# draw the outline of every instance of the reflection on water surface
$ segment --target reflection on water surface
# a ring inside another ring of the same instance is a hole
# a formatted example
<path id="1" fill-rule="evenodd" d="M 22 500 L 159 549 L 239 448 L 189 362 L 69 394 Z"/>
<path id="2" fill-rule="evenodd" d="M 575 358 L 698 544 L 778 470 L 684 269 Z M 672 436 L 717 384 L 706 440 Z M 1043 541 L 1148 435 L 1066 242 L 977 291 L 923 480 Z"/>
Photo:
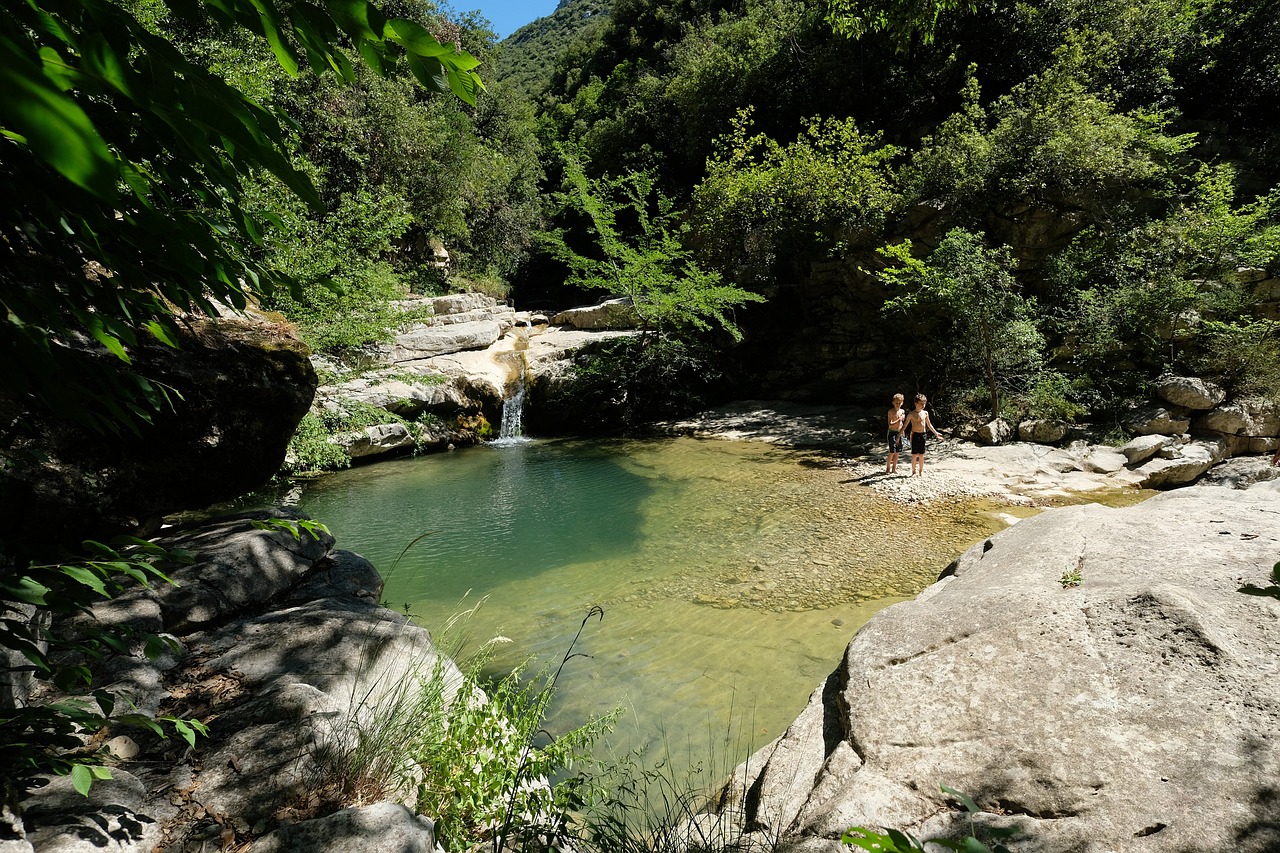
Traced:
<path id="1" fill-rule="evenodd" d="M 588 626 L 579 649 L 591 657 L 573 660 L 562 677 L 555 721 L 567 727 L 622 704 L 629 712 L 620 727 L 617 749 L 663 745 L 699 760 L 732 728 L 731 743 L 714 746 L 730 765 L 781 733 L 838 661 L 852 633 L 879 608 L 917 593 L 965 548 L 1005 526 L 996 516 L 1009 508 L 983 500 L 923 508 L 895 506 L 852 482 L 844 469 L 804 463 L 798 453 L 746 442 L 667 439 L 652 441 L 538 441 L 500 448 L 486 447 L 369 466 L 325 477 L 306 487 L 300 507 L 332 528 L 341 547 L 366 555 L 388 578 L 384 599 L 393 607 L 407 606 L 423 625 L 438 630 L 458 609 L 488 597 L 467 626 L 478 642 L 500 634 L 514 641 L 498 648 L 496 666 L 511 668 L 531 653 L 543 661 L 559 660 L 592 604 L 604 606 L 605 618 Z"/>

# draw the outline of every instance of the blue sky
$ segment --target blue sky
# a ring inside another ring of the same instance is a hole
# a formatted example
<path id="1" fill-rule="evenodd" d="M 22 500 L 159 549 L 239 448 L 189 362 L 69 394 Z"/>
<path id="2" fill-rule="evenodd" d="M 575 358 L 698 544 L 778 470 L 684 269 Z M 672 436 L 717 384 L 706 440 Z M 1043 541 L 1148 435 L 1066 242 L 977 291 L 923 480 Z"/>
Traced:
<path id="1" fill-rule="evenodd" d="M 538 18 L 550 15 L 557 7 L 557 0 L 456 0 L 452 5 L 460 11 L 469 11 L 477 8 L 492 24 L 495 31 L 500 39 L 505 38 L 522 26 Z"/>

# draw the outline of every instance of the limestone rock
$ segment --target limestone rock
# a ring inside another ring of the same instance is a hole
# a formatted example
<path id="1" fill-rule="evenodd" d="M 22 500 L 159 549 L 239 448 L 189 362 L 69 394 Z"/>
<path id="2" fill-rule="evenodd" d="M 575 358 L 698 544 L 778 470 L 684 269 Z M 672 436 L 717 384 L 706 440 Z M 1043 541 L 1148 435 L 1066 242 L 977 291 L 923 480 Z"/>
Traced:
<path id="1" fill-rule="evenodd" d="M 335 435 L 332 440 L 341 447 L 353 459 L 375 456 L 416 447 L 417 439 L 407 426 L 398 422 L 391 423 L 372 425 L 357 431 Z"/>
<path id="2" fill-rule="evenodd" d="M 481 308 L 458 313 L 438 316 L 433 320 L 433 325 L 451 325 L 463 323 L 490 320 L 497 321 L 504 332 L 514 326 L 517 322 L 515 308 L 505 305 L 499 305 L 489 308 Z"/>
<path id="3" fill-rule="evenodd" d="M 1135 473 L 1143 478 L 1138 485 L 1142 488 L 1166 488 L 1188 484 L 1194 481 L 1225 457 L 1225 444 L 1221 442 L 1210 442 L 1196 441 L 1179 447 L 1166 458 L 1152 459 L 1136 469 Z M 1173 450 L 1167 447 L 1162 452 Z"/>
<path id="4" fill-rule="evenodd" d="M 379 371 L 323 390 L 325 408 L 341 408 L 342 399 L 349 399 L 382 408 L 406 418 L 413 418 L 425 412 L 446 418 L 475 407 L 475 403 L 470 399 L 459 381 L 451 379 L 440 381 L 443 374 L 427 368 L 422 370 L 423 381 L 409 381 L 402 371 L 394 376 Z"/>
<path id="5" fill-rule="evenodd" d="M 985 445 L 991 445 L 1002 444 L 1011 438 L 1014 433 L 1013 425 L 1008 421 L 1001 418 L 991 421 L 979 427 L 977 431 L 978 440 Z"/>
<path id="6" fill-rule="evenodd" d="M 1280 845 L 1271 796 L 1280 759 L 1272 740 L 1278 729 L 1280 636 L 1274 631 L 1280 600 L 1238 592 L 1244 583 L 1264 587 L 1280 546 L 1274 511 L 1280 488 L 1279 482 L 1240 491 L 1202 486 L 1169 492 L 1123 510 L 1090 505 L 1057 509 L 1023 521 L 971 549 L 957 569 L 916 600 L 884 609 L 856 634 L 834 676 L 836 688 L 817 691 L 795 726 L 749 762 L 747 821 L 782 833 L 782 850 L 845 853 L 839 835 L 853 825 L 936 828 L 953 810 L 938 783 L 968 792 L 985 808 L 1005 813 L 980 818 L 1020 824 L 1026 841 L 1009 846 L 1043 853 L 1218 850 L 1265 853 Z M 777 756 L 804 756 L 804 774 L 786 772 Z M 1081 585 L 1065 589 L 1060 581 L 1067 572 L 1082 575 Z"/>
<path id="7" fill-rule="evenodd" d="M 1090 448 L 1081 460 L 1081 465 L 1084 470 L 1093 473 L 1099 473 L 1110 474 L 1121 470 L 1125 466 L 1127 459 L 1124 454 L 1110 448 L 1101 446 L 1095 446 Z"/>
<path id="8" fill-rule="evenodd" d="M 1260 400 L 1238 400 L 1218 407 L 1196 418 L 1195 423 L 1196 429 L 1203 432 L 1216 433 L 1224 437 L 1231 455 L 1268 452 L 1280 445 L 1280 410 L 1273 404 Z"/>
<path id="9" fill-rule="evenodd" d="M 454 315 L 477 310 L 492 309 L 498 304 L 496 299 L 480 293 L 468 292 L 469 293 L 453 294 L 432 298 L 431 302 L 434 314 L 439 317 Z"/>
<path id="10" fill-rule="evenodd" d="M 1280 479 L 1280 467 L 1271 465 L 1269 457 L 1245 457 L 1228 459 L 1213 467 L 1206 473 L 1200 482 L 1206 485 L 1215 485 L 1238 489 L 1247 488 L 1257 483 Z"/>
<path id="11" fill-rule="evenodd" d="M 605 300 L 596 305 L 575 308 L 560 312 L 551 317 L 550 324 L 584 330 L 625 329 L 636 328 L 640 319 L 630 298 L 614 298 Z"/>
<path id="12" fill-rule="evenodd" d="M 480 320 L 449 325 L 422 326 L 396 336 L 394 346 L 389 357 L 392 362 L 405 362 L 469 350 L 479 350 L 487 348 L 498 340 L 504 331 L 501 324 L 495 320 Z"/>
<path id="13" fill-rule="evenodd" d="M 176 585 L 157 585 L 117 597 L 125 603 L 141 597 L 152 598 L 159 604 L 166 629 L 181 635 L 220 621 L 238 611 L 268 602 L 296 583 L 329 554 L 334 542 L 332 535 L 319 530 L 314 534 L 302 530 L 297 540 L 288 529 L 256 529 L 252 523 L 271 519 L 296 520 L 302 516 L 286 510 L 249 513 L 190 528 L 181 528 L 159 542 L 166 548 L 192 552 L 194 561 L 169 573 Z"/>
<path id="14" fill-rule="evenodd" d="M 146 792 L 144 785 L 135 775 L 117 768 L 112 770 L 112 779 L 95 781 L 86 798 L 73 789 L 69 776 L 51 777 L 36 797 L 24 803 L 23 816 L 27 841 L 38 853 L 98 853 L 106 849 L 121 853 L 149 853 L 161 840 L 160 824 L 145 809 Z"/>
<path id="15" fill-rule="evenodd" d="M 0 541 L 78 542 L 88 537 L 103 539 L 120 532 L 134 532 L 149 519 L 230 499 L 262 486 L 279 468 L 294 430 L 309 407 L 317 383 L 305 346 L 274 324 L 247 319 L 191 320 L 180 333 L 178 348 L 144 342 L 131 350 L 134 368 L 153 382 L 169 387 L 174 409 L 154 412 L 151 424 L 140 423 L 138 435 L 125 431 L 108 437 L 30 414 L 33 437 L 6 449 L 11 465 L 0 465 Z"/>
<path id="16" fill-rule="evenodd" d="M 15 835 L 25 832 L 37 851 L 117 850 L 140 853 L 161 849 L 182 853 L 226 848 L 231 838 L 241 847 L 249 835 L 282 830 L 266 849 L 365 850 L 341 839 L 343 827 L 368 834 L 372 849 L 434 849 L 434 836 L 421 837 L 429 822 L 406 818 L 403 807 L 385 804 L 346 824 L 338 818 L 332 845 L 314 832 L 326 824 L 306 821 L 308 805 L 335 771 L 331 757 L 378 719 L 378 708 L 420 689 L 438 690 L 447 707 L 462 681 L 461 672 L 435 649 L 428 632 L 380 605 L 381 579 L 367 560 L 333 548 L 332 536 L 254 529 L 252 521 L 287 513 L 253 514 L 182 528 L 160 542 L 192 551 L 196 562 L 175 572 L 181 588 L 147 587 L 125 595 L 152 601 L 166 624 L 180 628 L 191 654 L 151 661 L 139 652 L 114 661 L 100 675 L 115 688 L 139 686 L 141 709 L 154 713 L 159 706 L 208 719 L 210 732 L 189 752 L 180 740 L 139 739 L 140 754 L 113 769 L 114 780 L 95 783 L 87 802 L 72 790 L 66 776 L 27 796 Z M 414 784 L 414 766 L 389 781 L 404 787 L 388 795 L 400 798 Z M 135 620 L 137 608 L 103 608 L 103 619 Z M 290 820 L 303 820 L 295 830 L 281 827 Z"/>
<path id="17" fill-rule="evenodd" d="M 399 853 L 438 853 L 433 821 L 411 812 L 403 806 L 384 802 L 365 807 L 346 809 L 329 816 L 284 827 L 262 838 L 254 844 L 254 853 L 385 853 L 390 850 Z"/>
<path id="18" fill-rule="evenodd" d="M 1176 411 L 1161 407 L 1147 407 L 1136 410 L 1125 421 L 1126 428 L 1135 435 L 1180 435 L 1186 433 L 1190 426 L 1190 418 L 1180 414 Z"/>
<path id="19" fill-rule="evenodd" d="M 1164 401 L 1173 405 L 1193 410 L 1210 410 L 1222 402 L 1226 396 L 1225 390 L 1215 384 L 1196 377 L 1166 376 L 1157 381 L 1156 392 Z"/>
<path id="20" fill-rule="evenodd" d="M 1020 440 L 1043 444 L 1055 444 L 1067 436 L 1068 428 L 1067 424 L 1061 422 L 1042 419 L 1034 419 L 1021 422 L 1018 426 L 1018 436 Z"/>
<path id="21" fill-rule="evenodd" d="M 1162 435 L 1145 435 L 1136 437 L 1120 448 L 1120 452 L 1125 456 L 1128 464 L 1134 465 L 1140 464 L 1153 456 L 1174 442 L 1171 437 Z"/>

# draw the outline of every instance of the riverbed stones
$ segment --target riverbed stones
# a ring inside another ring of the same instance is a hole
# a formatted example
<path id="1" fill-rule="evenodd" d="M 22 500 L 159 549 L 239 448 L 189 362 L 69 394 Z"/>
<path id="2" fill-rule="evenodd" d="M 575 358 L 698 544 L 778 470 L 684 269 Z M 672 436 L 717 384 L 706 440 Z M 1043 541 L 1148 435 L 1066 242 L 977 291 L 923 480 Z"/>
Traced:
<path id="1" fill-rule="evenodd" d="M 1174 376 L 1164 376 L 1157 381 L 1155 389 L 1160 398 L 1171 405 L 1193 410 L 1209 410 L 1222 403 L 1226 396 L 1225 390 L 1212 382 L 1196 377 Z"/>
<path id="2" fill-rule="evenodd" d="M 1243 491 L 1212 487 L 1183 488 L 1121 510 L 1092 505 L 1063 508 L 1028 519 L 972 548 L 951 572 L 914 601 L 883 610 L 853 637 L 843 661 L 784 736 L 754 757 L 742 773 L 746 825 L 781 835 L 782 849 L 842 853 L 841 834 L 851 826 L 905 827 L 920 835 L 958 829 L 957 803 L 939 790 L 939 783 L 967 792 L 982 806 L 981 825 L 1020 827 L 1023 848 L 1051 853 L 1120 851 L 1269 853 L 1280 846 L 1272 792 L 1280 764 L 1280 633 L 1280 600 L 1240 592 L 1246 584 L 1266 588 L 1280 545 L 1280 483 L 1265 483 Z M 1068 573 L 1083 578 L 1077 587 L 1063 584 Z"/>

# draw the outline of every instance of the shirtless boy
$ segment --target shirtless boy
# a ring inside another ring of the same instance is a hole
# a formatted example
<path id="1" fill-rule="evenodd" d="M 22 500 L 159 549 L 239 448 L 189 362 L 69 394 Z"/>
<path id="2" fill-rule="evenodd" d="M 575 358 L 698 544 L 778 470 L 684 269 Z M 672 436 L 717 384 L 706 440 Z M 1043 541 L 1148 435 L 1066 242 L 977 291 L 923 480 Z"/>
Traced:
<path id="1" fill-rule="evenodd" d="M 895 473 L 902 445 L 905 420 L 905 413 L 903 408 L 904 396 L 900 393 L 893 396 L 891 405 L 887 414 L 887 427 L 888 455 L 886 461 L 886 473 Z"/>
<path id="2" fill-rule="evenodd" d="M 905 430 L 910 438 L 911 466 L 911 476 L 923 476 L 926 432 L 931 432 L 938 439 L 943 438 L 934 427 L 929 414 L 925 409 L 927 397 L 919 393 L 915 396 L 914 405 L 914 410 L 906 416 Z"/>

